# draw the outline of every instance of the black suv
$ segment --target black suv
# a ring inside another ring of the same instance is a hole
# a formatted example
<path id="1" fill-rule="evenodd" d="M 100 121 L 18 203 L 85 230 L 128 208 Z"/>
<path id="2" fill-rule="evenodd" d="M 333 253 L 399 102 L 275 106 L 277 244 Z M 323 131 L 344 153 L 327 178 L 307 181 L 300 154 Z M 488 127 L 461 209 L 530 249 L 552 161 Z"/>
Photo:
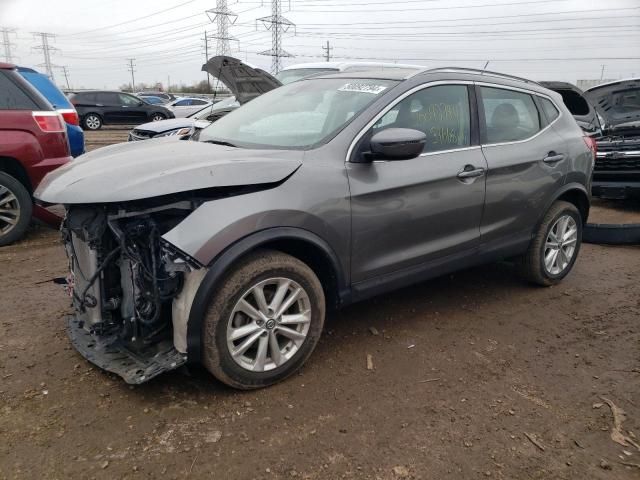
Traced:
<path id="1" fill-rule="evenodd" d="M 142 99 L 133 95 L 120 92 L 98 91 L 85 91 L 71 94 L 70 99 L 77 111 L 84 129 L 91 130 L 97 130 L 106 124 L 139 124 L 151 121 L 158 121 L 176 117 L 169 109 L 162 106 L 149 104 Z"/>

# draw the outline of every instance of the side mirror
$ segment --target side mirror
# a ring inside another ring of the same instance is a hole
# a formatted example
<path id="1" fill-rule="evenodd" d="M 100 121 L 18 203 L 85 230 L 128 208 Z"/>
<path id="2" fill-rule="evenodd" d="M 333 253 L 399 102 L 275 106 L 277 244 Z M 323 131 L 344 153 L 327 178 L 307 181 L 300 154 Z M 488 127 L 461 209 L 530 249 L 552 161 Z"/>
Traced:
<path id="1" fill-rule="evenodd" d="M 371 154 L 373 159 L 390 160 L 406 160 L 418 157 L 423 152 L 426 142 L 426 133 L 417 130 L 404 128 L 388 128 L 373 135 L 370 141 Z"/>
<path id="2" fill-rule="evenodd" d="M 142 106 L 146 103 L 145 102 L 141 100 L 141 101 L 138 102 L 138 106 Z"/>

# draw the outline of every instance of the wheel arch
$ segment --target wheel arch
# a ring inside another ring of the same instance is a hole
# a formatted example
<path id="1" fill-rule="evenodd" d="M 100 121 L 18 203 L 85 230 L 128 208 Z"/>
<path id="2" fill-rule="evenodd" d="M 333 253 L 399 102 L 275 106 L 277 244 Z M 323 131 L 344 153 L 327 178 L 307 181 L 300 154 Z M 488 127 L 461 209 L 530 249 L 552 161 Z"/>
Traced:
<path id="1" fill-rule="evenodd" d="M 202 325 L 211 295 L 230 270 L 246 255 L 259 249 L 268 249 L 280 251 L 301 260 L 311 268 L 318 277 L 323 287 L 328 308 L 335 308 L 348 299 L 349 291 L 338 257 L 328 243 L 315 234 L 307 230 L 291 227 L 276 227 L 256 232 L 232 244 L 213 260 L 208 271 L 197 290 L 189 312 L 187 328 L 187 353 L 189 362 L 200 363 L 202 354 Z"/>
<path id="2" fill-rule="evenodd" d="M 1 171 L 10 175 L 23 184 L 28 191 L 31 196 L 33 193 L 33 187 L 26 169 L 18 160 L 12 157 L 4 157 L 0 156 L 0 171 Z"/>
<path id="3" fill-rule="evenodd" d="M 542 211 L 536 226 L 536 230 L 542 222 L 547 212 L 556 201 L 566 201 L 576 206 L 580 213 L 582 218 L 583 225 L 586 224 L 590 208 L 590 196 L 585 187 L 578 183 L 572 183 L 564 185 L 561 189 L 560 188 L 546 205 Z"/>

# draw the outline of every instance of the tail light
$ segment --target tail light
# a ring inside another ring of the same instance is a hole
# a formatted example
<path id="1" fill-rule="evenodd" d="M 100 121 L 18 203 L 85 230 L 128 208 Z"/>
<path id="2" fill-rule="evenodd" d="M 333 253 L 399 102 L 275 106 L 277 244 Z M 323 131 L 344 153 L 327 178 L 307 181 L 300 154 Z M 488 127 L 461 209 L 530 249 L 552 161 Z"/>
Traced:
<path id="1" fill-rule="evenodd" d="M 59 109 L 58 111 L 62 116 L 64 120 L 67 124 L 75 125 L 78 126 L 79 124 L 79 117 L 76 110 L 74 109 Z"/>
<path id="2" fill-rule="evenodd" d="M 65 125 L 61 115 L 57 112 L 53 111 L 33 111 L 32 114 L 35 121 L 40 129 L 44 132 L 48 133 L 65 132 Z"/>

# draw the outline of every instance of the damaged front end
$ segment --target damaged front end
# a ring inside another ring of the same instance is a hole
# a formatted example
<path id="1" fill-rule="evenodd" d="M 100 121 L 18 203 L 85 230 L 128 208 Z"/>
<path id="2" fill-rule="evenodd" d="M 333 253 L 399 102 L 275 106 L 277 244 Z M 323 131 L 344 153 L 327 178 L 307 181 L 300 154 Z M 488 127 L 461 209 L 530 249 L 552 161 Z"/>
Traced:
<path id="1" fill-rule="evenodd" d="M 193 284 L 195 278 L 201 281 L 205 271 L 197 262 L 169 245 L 161 236 L 182 221 L 194 209 L 191 202 L 184 201 L 157 207 L 98 205 L 69 205 L 62 229 L 63 238 L 71 272 L 66 285 L 77 313 L 68 320 L 68 332 L 74 347 L 87 359 L 101 368 L 119 375 L 128 383 L 138 384 L 186 363 L 186 326 L 189 307 L 196 288 L 185 289 L 185 283 Z"/>

